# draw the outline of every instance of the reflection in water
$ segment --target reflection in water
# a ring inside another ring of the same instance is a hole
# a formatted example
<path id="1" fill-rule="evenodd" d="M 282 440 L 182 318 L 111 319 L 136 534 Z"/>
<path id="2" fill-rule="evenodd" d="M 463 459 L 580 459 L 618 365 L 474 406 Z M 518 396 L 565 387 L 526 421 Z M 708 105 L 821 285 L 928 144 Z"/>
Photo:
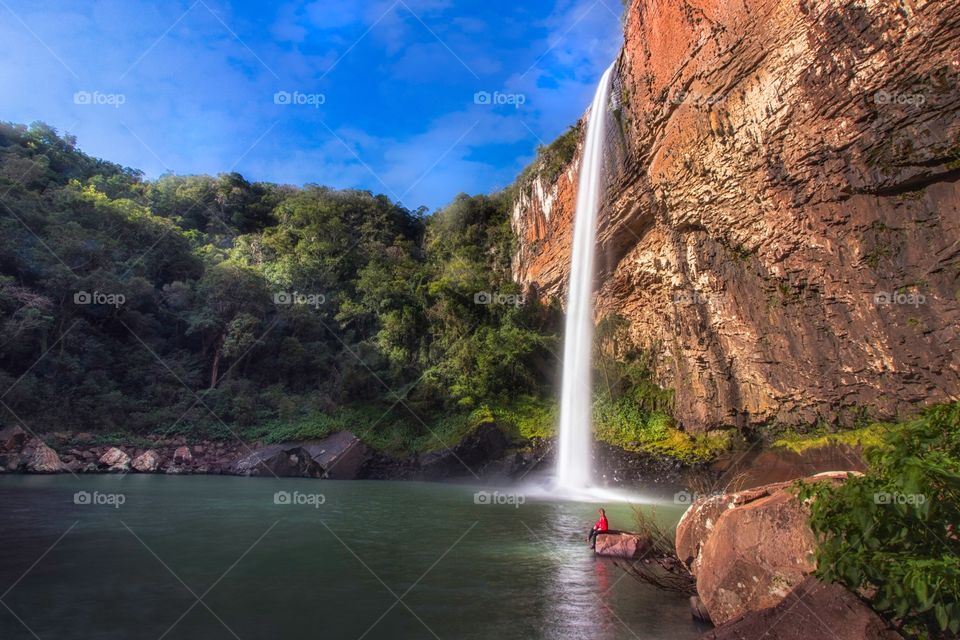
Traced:
<path id="1" fill-rule="evenodd" d="M 545 592 L 548 604 L 543 622 L 546 638 L 566 639 L 575 638 L 586 638 L 604 640 L 618 637 L 618 623 L 606 600 L 619 579 L 627 574 L 614 567 L 610 561 L 593 555 L 584 541 L 586 528 L 579 514 L 572 514 L 560 504 L 552 509 L 544 525 L 550 529 L 544 537 L 553 541 L 551 557 L 554 572 Z M 611 571 L 618 574 L 611 580 Z"/>

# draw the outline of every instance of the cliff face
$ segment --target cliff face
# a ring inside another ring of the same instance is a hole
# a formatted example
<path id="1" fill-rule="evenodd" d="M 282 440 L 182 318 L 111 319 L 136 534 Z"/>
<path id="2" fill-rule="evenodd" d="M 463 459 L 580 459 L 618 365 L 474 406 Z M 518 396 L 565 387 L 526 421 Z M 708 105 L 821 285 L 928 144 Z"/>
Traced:
<path id="1" fill-rule="evenodd" d="M 743 427 L 769 422 L 854 421 L 863 407 L 875 418 L 909 412 L 918 404 L 956 399 L 960 393 L 960 10 L 955 2 L 912 0 L 634 0 L 628 10 L 607 137 L 606 199 L 598 232 L 597 319 L 616 313 L 628 318 L 633 340 L 657 352 L 659 382 L 676 390 L 676 415 L 686 428 L 695 430 L 723 424 Z M 521 243 L 514 261 L 515 278 L 548 296 L 563 296 L 567 282 L 579 157 L 554 180 L 536 179 L 522 186 L 512 221 Z"/>

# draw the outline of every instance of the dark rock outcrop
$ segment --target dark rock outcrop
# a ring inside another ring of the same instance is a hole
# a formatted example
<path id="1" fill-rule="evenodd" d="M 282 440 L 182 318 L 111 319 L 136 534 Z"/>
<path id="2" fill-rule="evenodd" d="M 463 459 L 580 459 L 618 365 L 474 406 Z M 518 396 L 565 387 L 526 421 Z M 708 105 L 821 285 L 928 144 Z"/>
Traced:
<path id="1" fill-rule="evenodd" d="M 480 426 L 455 446 L 424 454 L 419 459 L 420 475 L 426 479 L 438 479 L 479 474 L 488 462 L 502 457 L 509 443 L 505 435 L 495 424 L 485 423 Z"/>
<path id="2" fill-rule="evenodd" d="M 597 317 L 617 313 L 629 319 L 631 340 L 655 354 L 658 383 L 675 390 L 676 416 L 687 430 L 706 430 L 719 425 L 809 424 L 821 419 L 851 425 L 863 406 L 882 419 L 913 411 L 917 403 L 945 402 L 960 395 L 960 19 L 950 2 L 878 0 L 867 7 L 857 0 L 744 0 L 739 2 L 632 0 L 626 13 L 624 49 L 616 63 L 612 117 L 607 135 L 606 199 L 598 227 Z M 541 295 L 563 300 L 568 274 L 579 157 L 550 181 L 536 175 L 519 187 L 512 223 L 520 244 L 514 260 L 514 278 Z"/>
<path id="3" fill-rule="evenodd" d="M 307 477 L 318 478 L 323 476 L 324 470 L 312 457 L 309 452 L 298 443 L 282 443 L 265 446 L 257 449 L 242 458 L 236 463 L 235 472 L 241 475 L 288 477 Z"/>
<path id="4" fill-rule="evenodd" d="M 748 613 L 729 621 L 701 636 L 701 640 L 808 640 L 812 638 L 830 638 L 834 640 L 897 640 L 902 637 L 893 630 L 867 606 L 842 586 L 824 584 L 809 576 L 794 588 L 775 606 Z"/>
<path id="5" fill-rule="evenodd" d="M 316 463 L 324 469 L 323 474 L 325 478 L 342 480 L 358 478 L 361 471 L 370 458 L 372 452 L 356 435 L 348 431 L 343 431 L 334 434 L 320 441 L 304 443 L 303 447 Z"/>

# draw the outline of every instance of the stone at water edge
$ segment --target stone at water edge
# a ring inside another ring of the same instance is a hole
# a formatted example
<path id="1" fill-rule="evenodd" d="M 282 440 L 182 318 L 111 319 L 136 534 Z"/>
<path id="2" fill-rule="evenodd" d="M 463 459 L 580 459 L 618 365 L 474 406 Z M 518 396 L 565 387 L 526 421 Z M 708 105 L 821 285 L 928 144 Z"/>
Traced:
<path id="1" fill-rule="evenodd" d="M 105 468 L 110 471 L 125 471 L 129 469 L 131 459 L 130 456 L 120 449 L 115 447 L 111 447 L 98 460 L 98 467 Z"/>
<path id="2" fill-rule="evenodd" d="M 678 557 L 692 573 L 696 574 L 699 567 L 702 545 L 706 540 L 720 517 L 725 511 L 766 496 L 786 486 L 790 483 L 777 483 L 733 493 L 708 496 L 697 500 L 687 508 L 676 527 L 675 544 Z"/>
<path id="3" fill-rule="evenodd" d="M 64 467 L 58 455 L 54 450 L 42 443 L 38 443 L 26 465 L 26 471 L 33 473 L 57 473 L 63 471 Z"/>
<path id="4" fill-rule="evenodd" d="M 135 471 L 143 473 L 151 473 L 157 471 L 159 463 L 159 457 L 154 451 L 149 450 L 137 456 L 132 462 L 131 466 Z"/>
<path id="5" fill-rule="evenodd" d="M 246 455 L 236 462 L 234 468 L 236 473 L 243 475 L 289 477 L 322 477 L 324 470 L 299 443 L 281 443 L 261 447 Z"/>
<path id="6" fill-rule="evenodd" d="M 174 464 L 187 464 L 193 461 L 193 456 L 188 446 L 180 446 L 174 451 L 173 460 Z"/>
<path id="7" fill-rule="evenodd" d="M 808 523 L 809 511 L 788 489 L 792 483 L 777 484 L 727 495 L 710 497 L 691 506 L 678 527 L 677 551 L 696 577 L 698 594 L 715 624 L 722 624 L 742 614 L 776 605 L 816 568 L 813 558 L 815 539 Z M 849 472 L 828 472 L 803 479 L 805 483 L 826 480 L 842 482 Z"/>
<path id="8" fill-rule="evenodd" d="M 600 556 L 621 558 L 631 560 L 642 557 L 652 547 L 649 537 L 639 534 L 611 530 L 611 531 L 599 533 L 596 537 L 595 548 L 595 553 Z"/>
<path id="9" fill-rule="evenodd" d="M 372 452 L 356 435 L 349 431 L 342 431 L 316 442 L 305 442 L 302 447 L 311 457 L 314 461 L 324 469 L 324 477 L 331 479 L 356 479 L 363 467 L 370 458 Z"/>
<path id="10" fill-rule="evenodd" d="M 822 583 L 809 576 L 775 606 L 747 613 L 716 628 L 701 636 L 701 640 L 808 640 L 812 638 L 822 638 L 832 640 L 900 640 L 901 636 L 890 628 L 878 615 L 841 585 Z"/>

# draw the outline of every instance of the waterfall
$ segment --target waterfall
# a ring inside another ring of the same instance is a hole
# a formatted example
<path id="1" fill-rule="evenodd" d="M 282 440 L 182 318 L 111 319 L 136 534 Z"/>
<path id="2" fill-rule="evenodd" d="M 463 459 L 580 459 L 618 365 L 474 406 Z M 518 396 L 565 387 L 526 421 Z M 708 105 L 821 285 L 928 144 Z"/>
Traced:
<path id="1" fill-rule="evenodd" d="M 604 138 L 607 120 L 610 79 L 613 69 L 613 64 L 602 76 L 591 106 L 579 176 L 565 328 L 557 474 L 558 488 L 574 491 L 591 485 L 592 403 L 593 292 L 594 267 L 596 247 L 596 219 L 600 204 Z"/>

